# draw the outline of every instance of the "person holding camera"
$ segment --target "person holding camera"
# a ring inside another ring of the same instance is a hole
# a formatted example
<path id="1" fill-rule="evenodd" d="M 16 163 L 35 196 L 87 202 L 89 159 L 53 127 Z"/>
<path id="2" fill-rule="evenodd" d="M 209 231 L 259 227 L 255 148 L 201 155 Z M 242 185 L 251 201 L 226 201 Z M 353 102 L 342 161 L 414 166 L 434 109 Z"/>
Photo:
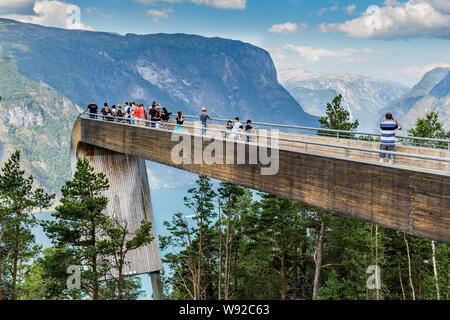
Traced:
<path id="1" fill-rule="evenodd" d="M 396 130 L 402 130 L 401 126 L 391 113 L 387 113 L 385 117 L 385 121 L 380 124 L 381 132 L 380 146 L 380 150 L 385 151 L 395 152 L 396 134 Z M 385 153 L 380 153 L 380 162 L 384 162 L 386 155 Z M 394 163 L 394 157 L 391 153 L 388 156 L 390 163 Z"/>

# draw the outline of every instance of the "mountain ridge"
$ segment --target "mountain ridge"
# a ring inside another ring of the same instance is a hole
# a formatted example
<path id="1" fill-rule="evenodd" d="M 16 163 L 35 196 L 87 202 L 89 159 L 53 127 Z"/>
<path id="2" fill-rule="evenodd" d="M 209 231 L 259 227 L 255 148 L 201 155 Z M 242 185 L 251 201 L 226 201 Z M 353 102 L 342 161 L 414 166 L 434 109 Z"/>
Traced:
<path id="1" fill-rule="evenodd" d="M 360 123 L 359 130 L 372 131 L 373 125 L 373 120 L 378 116 L 378 111 L 384 107 L 394 99 L 406 93 L 408 88 L 404 85 L 387 80 L 349 73 L 328 74 L 316 73 L 299 69 L 287 69 L 279 72 L 280 83 L 283 84 L 294 97 L 305 109 L 308 112 L 318 116 L 325 114 L 327 103 L 331 102 L 335 96 L 339 94 L 343 95 L 342 105 L 349 111 L 352 119 L 358 119 Z"/>
<path id="2" fill-rule="evenodd" d="M 425 73 L 421 80 L 406 94 L 393 101 L 386 108 L 381 109 L 377 117 L 378 121 L 382 120 L 386 112 L 392 112 L 400 122 L 404 128 L 409 129 L 415 126 L 416 120 L 424 117 L 427 112 L 432 111 L 439 112 L 440 119 L 444 124 L 445 130 L 450 130 L 450 68 L 438 67 Z"/>
<path id="3" fill-rule="evenodd" d="M 105 101 L 117 104 L 132 99 L 141 100 L 148 105 L 152 100 L 158 100 L 172 109 L 180 108 L 192 113 L 198 113 L 201 106 L 208 106 L 217 116 L 228 117 L 238 115 L 244 118 L 254 118 L 255 113 L 261 115 L 263 121 L 270 119 L 294 124 L 317 125 L 317 118 L 304 112 L 302 108 L 278 82 L 275 67 L 268 52 L 255 46 L 239 41 L 220 38 L 207 38 L 195 35 L 175 34 L 163 34 L 141 35 L 129 34 L 122 36 L 106 33 L 98 33 L 90 31 L 75 31 L 29 25 L 16 24 L 6 37 L 11 43 L 23 36 L 22 44 L 33 53 L 28 57 L 18 56 L 17 63 L 20 72 L 30 79 L 44 81 L 79 104 L 92 100 Z M 294 115 L 289 118 L 283 118 L 277 113 L 273 116 L 269 114 L 273 111 L 284 111 Z M 267 109 L 267 113 L 254 112 L 260 108 Z M 48 47 L 53 49 L 42 52 L 41 47 Z M 65 69 L 66 78 L 58 72 Z"/>
<path id="4" fill-rule="evenodd" d="M 175 34 L 137 35 L 133 34 L 121 35 L 80 30 L 68 30 L 23 23 L 6 19 L 0 19 L 0 80 L 0 96 L 4 97 L 0 105 L 0 110 L 4 117 L 0 118 L 0 153 L 3 161 L 16 147 L 22 151 L 25 169 L 35 177 L 38 184 L 52 191 L 58 191 L 64 181 L 71 176 L 69 164 L 69 143 L 73 120 L 93 98 L 100 107 L 106 100 L 110 105 L 132 100 L 145 103 L 147 107 L 155 100 L 167 107 L 172 113 L 180 110 L 187 114 L 200 114 L 200 107 L 207 106 L 211 116 L 233 118 L 237 116 L 246 119 L 313 126 L 318 126 L 317 117 L 307 114 L 289 93 L 278 83 L 276 69 L 268 52 L 251 44 L 217 37 L 207 38 L 195 35 Z"/>

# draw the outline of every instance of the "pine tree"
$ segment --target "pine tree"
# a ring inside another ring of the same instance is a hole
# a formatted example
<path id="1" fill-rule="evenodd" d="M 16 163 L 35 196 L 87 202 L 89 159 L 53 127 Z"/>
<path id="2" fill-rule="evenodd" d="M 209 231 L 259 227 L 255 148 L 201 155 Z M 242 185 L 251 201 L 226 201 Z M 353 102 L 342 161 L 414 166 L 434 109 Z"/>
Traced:
<path id="1" fill-rule="evenodd" d="M 76 171 L 72 180 L 66 182 L 61 191 L 62 195 L 61 204 L 52 215 L 55 220 L 46 222 L 42 224 L 48 236 L 56 244 L 58 249 L 67 248 L 66 259 L 79 266 L 81 270 L 82 286 L 82 292 L 95 300 L 114 296 L 118 299 L 123 299 L 125 292 L 127 297 L 134 296 L 127 284 L 135 287 L 136 281 L 124 279 L 123 269 L 126 264 L 126 257 L 127 253 L 151 242 L 153 238 L 150 233 L 151 223 L 143 221 L 137 232 L 132 234 L 128 231 L 124 223 L 110 218 L 103 214 L 109 200 L 103 194 L 109 189 L 109 183 L 104 173 L 96 173 L 86 158 L 77 162 Z M 103 296 L 107 291 L 107 287 L 114 291 Z M 58 270 L 59 275 L 66 270 Z"/>
<path id="2" fill-rule="evenodd" d="M 321 117 L 319 120 L 322 128 L 337 130 L 351 131 L 357 129 L 359 125 L 359 121 L 357 120 L 351 122 L 350 114 L 345 108 L 341 106 L 342 95 L 340 94 L 334 98 L 331 104 L 328 102 L 327 107 L 326 116 Z M 343 133 L 338 134 L 333 132 L 328 131 L 320 131 L 319 135 L 333 136 L 337 136 L 341 138 L 350 138 L 353 136 L 351 134 Z"/>
<path id="3" fill-rule="evenodd" d="M 432 111 L 425 114 L 425 118 L 418 118 L 416 121 L 415 127 L 408 130 L 408 135 L 416 137 L 430 138 L 435 139 L 441 139 L 450 138 L 450 131 L 446 132 L 444 128 L 444 123 L 439 121 L 439 113 Z M 418 145 L 422 145 L 428 147 L 436 147 L 447 148 L 448 144 L 444 143 L 426 142 L 418 140 L 414 140 L 413 143 Z"/>
<path id="4" fill-rule="evenodd" d="M 10 298 L 14 300 L 19 296 L 17 290 L 20 281 L 19 276 L 24 264 L 37 255 L 39 251 L 39 247 L 35 245 L 35 238 L 32 232 L 32 228 L 38 223 L 32 211 L 38 209 L 42 210 L 49 208 L 55 196 L 46 193 L 40 188 L 33 190 L 34 180 L 32 176 L 25 177 L 25 173 L 20 167 L 20 152 L 16 151 L 4 165 L 0 177 L 0 299 L 3 299 L 3 289 L 8 288 Z M 8 274 L 8 279 L 3 278 Z"/>
<path id="5" fill-rule="evenodd" d="M 175 214 L 171 222 L 165 221 L 164 224 L 171 235 L 160 238 L 162 250 L 169 248 L 182 248 L 181 252 L 177 254 L 166 254 L 163 262 L 168 263 L 173 270 L 172 281 L 174 285 L 172 296 L 184 299 L 189 298 L 196 300 L 202 300 L 213 299 L 215 295 L 212 276 L 215 268 L 217 249 L 216 243 L 217 235 L 213 227 L 213 222 L 217 215 L 215 211 L 214 201 L 216 194 L 213 188 L 210 178 L 203 176 L 199 176 L 195 187 L 188 189 L 188 195 L 184 199 L 185 206 L 191 210 L 193 214 L 191 217 L 195 225 L 191 227 L 186 218 L 180 213 Z"/>
<path id="6" fill-rule="evenodd" d="M 151 233 L 152 226 L 151 222 L 141 221 L 140 227 L 136 232 L 132 233 L 129 231 L 127 222 L 116 219 L 110 219 L 103 230 L 101 235 L 103 240 L 99 241 L 99 247 L 105 249 L 111 268 L 108 275 L 111 278 L 108 282 L 108 287 L 112 288 L 113 292 L 116 293 L 115 299 L 119 300 L 130 299 L 130 295 L 133 296 L 133 290 L 130 290 L 129 286 L 136 286 L 134 280 L 126 280 L 124 273 L 124 269 L 127 265 L 127 260 L 126 260 L 128 253 L 151 243 L 154 238 Z"/>

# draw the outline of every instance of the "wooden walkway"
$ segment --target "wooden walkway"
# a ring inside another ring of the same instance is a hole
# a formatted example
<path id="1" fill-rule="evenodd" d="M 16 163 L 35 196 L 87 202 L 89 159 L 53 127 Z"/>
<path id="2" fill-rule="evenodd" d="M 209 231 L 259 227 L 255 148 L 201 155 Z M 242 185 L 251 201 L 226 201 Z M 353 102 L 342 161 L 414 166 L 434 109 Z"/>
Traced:
<path id="1" fill-rule="evenodd" d="M 450 244 L 450 176 L 448 170 L 448 163 L 444 161 L 419 159 L 398 156 L 394 165 L 379 162 L 377 153 L 356 150 L 354 148 L 378 150 L 378 143 L 313 136 L 305 136 L 282 133 L 281 138 L 305 141 L 301 143 L 290 141 L 279 141 L 280 150 L 268 150 L 279 153 L 279 169 L 276 175 L 261 175 L 261 169 L 265 166 L 260 164 L 206 164 L 195 164 L 194 154 L 202 154 L 211 142 L 200 139 L 200 143 L 191 142 L 191 163 L 174 164 L 172 156 L 172 152 L 178 141 L 172 141 L 172 130 L 156 129 L 90 119 L 78 119 L 74 127 L 72 142 L 73 150 L 81 156 L 86 145 L 141 159 L 145 159 L 274 195 L 308 204 L 343 215 L 359 219 L 417 236 L 444 242 Z M 450 151 L 443 150 L 409 147 L 399 147 L 396 151 L 426 156 L 450 159 Z M 251 151 L 251 145 L 233 141 L 235 158 L 239 147 L 243 148 L 248 156 Z M 212 135 L 217 127 L 211 126 L 205 135 Z M 348 146 L 348 150 L 331 146 L 336 145 Z M 120 175 L 122 171 L 118 170 L 112 174 Z M 304 142 L 311 142 L 306 149 Z M 227 142 L 223 141 L 224 150 Z M 181 135 L 190 136 L 187 132 Z M 227 163 L 224 155 L 223 163 Z M 128 206 L 121 206 L 122 210 Z"/>

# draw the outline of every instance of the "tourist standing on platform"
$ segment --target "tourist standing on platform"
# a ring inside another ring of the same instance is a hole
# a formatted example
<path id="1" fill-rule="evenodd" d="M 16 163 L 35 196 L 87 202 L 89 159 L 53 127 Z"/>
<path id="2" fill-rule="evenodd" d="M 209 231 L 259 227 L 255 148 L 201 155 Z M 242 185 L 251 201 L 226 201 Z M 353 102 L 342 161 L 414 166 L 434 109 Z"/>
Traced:
<path id="1" fill-rule="evenodd" d="M 161 107 L 158 103 L 156 106 L 156 112 L 154 117 L 155 125 L 156 128 L 160 128 L 161 116 Z"/>
<path id="2" fill-rule="evenodd" d="M 110 116 L 111 116 L 111 110 L 110 110 L 108 105 L 105 101 L 104 106 L 101 110 L 102 120 L 108 120 L 107 117 Z"/>
<path id="3" fill-rule="evenodd" d="M 167 107 L 163 107 L 162 110 L 161 115 L 162 127 L 166 129 L 168 129 L 168 122 L 172 113 L 169 113 L 166 108 Z"/>
<path id="4" fill-rule="evenodd" d="M 98 106 L 96 105 L 94 99 L 87 107 L 85 110 L 85 112 L 89 111 L 91 120 L 92 119 L 96 119 L 97 116 L 96 115 L 98 112 Z"/>
<path id="5" fill-rule="evenodd" d="M 177 126 L 175 130 L 178 131 L 182 131 L 182 127 L 184 123 L 184 119 L 183 115 L 181 111 L 179 111 L 177 112 L 177 116 L 176 120 Z"/>
<path id="6" fill-rule="evenodd" d="M 236 136 L 236 140 L 239 141 L 245 141 L 244 137 L 245 135 L 245 131 L 243 126 L 241 126 L 243 125 L 239 126 L 238 131 Z"/>
<path id="7" fill-rule="evenodd" d="M 118 109 L 116 113 L 117 121 L 121 123 L 123 122 L 123 118 L 125 114 L 122 109 L 122 105 L 120 103 L 118 106 Z"/>
<path id="8" fill-rule="evenodd" d="M 233 127 L 232 122 L 230 119 L 227 123 L 226 129 L 226 133 L 225 137 L 228 138 L 230 137 Z"/>
<path id="9" fill-rule="evenodd" d="M 140 103 L 139 110 L 139 118 L 142 120 L 146 119 L 145 118 L 146 111 L 145 107 L 143 103 Z M 141 120 L 140 125 L 144 125 L 144 122 L 142 121 Z"/>
<path id="10" fill-rule="evenodd" d="M 139 122 L 140 116 L 140 108 L 136 105 L 135 104 L 134 115 L 133 115 L 135 119 L 135 125 L 139 125 L 141 123 Z"/>
<path id="11" fill-rule="evenodd" d="M 154 128 L 156 127 L 156 124 L 154 123 L 157 111 L 156 110 L 156 103 L 155 100 L 152 104 L 152 105 L 149 111 L 151 123 L 151 127 Z"/>
<path id="12" fill-rule="evenodd" d="M 126 123 L 130 124 L 131 122 L 131 107 L 127 101 L 125 104 L 125 105 L 124 109 L 126 120 L 127 118 Z"/>
<path id="13" fill-rule="evenodd" d="M 130 105 L 130 114 L 131 124 L 135 124 L 134 116 L 136 108 L 136 106 L 134 102 L 131 102 Z"/>
<path id="14" fill-rule="evenodd" d="M 248 120 L 246 125 L 245 130 L 247 134 L 253 134 L 255 132 L 252 130 L 258 129 L 258 127 L 252 125 L 252 121 L 250 120 Z M 249 135 L 247 135 L 247 142 L 251 142 L 252 139 L 251 138 Z"/>
<path id="15" fill-rule="evenodd" d="M 401 126 L 391 113 L 387 113 L 385 117 L 385 121 L 380 124 L 381 131 L 380 150 L 392 152 L 395 152 L 396 134 L 396 130 L 402 130 Z M 384 162 L 386 155 L 385 153 L 380 153 L 380 162 Z M 388 156 L 390 163 L 394 163 L 394 156 L 390 154 Z"/>
<path id="16" fill-rule="evenodd" d="M 209 113 L 207 109 L 203 107 L 202 110 L 202 112 L 199 117 L 201 122 L 202 127 L 201 132 L 202 136 L 203 135 L 206 133 L 207 121 L 207 120 L 211 120 L 210 119 Z"/>

